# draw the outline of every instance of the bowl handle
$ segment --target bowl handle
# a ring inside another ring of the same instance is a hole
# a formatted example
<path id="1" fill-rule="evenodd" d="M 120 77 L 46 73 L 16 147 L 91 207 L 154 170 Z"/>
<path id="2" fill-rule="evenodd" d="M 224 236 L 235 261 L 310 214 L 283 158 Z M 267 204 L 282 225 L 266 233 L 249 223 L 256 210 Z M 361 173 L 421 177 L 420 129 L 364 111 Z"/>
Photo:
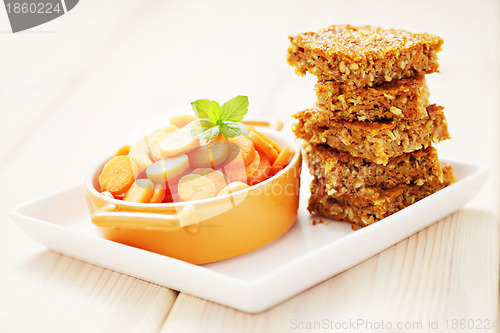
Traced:
<path id="1" fill-rule="evenodd" d="M 283 128 L 283 122 L 277 119 L 266 117 L 251 117 L 251 118 L 244 120 L 241 121 L 241 123 L 252 126 L 266 127 L 279 131 Z"/>
<path id="2" fill-rule="evenodd" d="M 91 219 L 94 224 L 100 227 L 118 227 L 134 229 L 148 230 L 157 229 L 167 229 L 183 227 L 200 222 L 199 214 L 193 206 L 186 205 L 175 214 L 156 213 L 136 212 L 121 212 L 112 210 L 108 207 L 91 215 Z"/>

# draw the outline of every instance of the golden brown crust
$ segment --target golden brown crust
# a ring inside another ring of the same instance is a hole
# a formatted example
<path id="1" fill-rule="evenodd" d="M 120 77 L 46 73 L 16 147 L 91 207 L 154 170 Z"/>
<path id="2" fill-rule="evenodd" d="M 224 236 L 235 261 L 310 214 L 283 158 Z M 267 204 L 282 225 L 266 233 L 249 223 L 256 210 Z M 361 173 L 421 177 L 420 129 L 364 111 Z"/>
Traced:
<path id="1" fill-rule="evenodd" d="M 427 115 L 426 109 L 429 105 L 429 94 L 424 76 L 420 75 L 413 78 L 397 80 L 391 82 L 387 82 L 377 86 L 361 88 L 332 81 L 319 80 L 315 87 L 316 93 L 318 98 L 317 105 L 319 112 L 324 112 L 326 116 L 333 120 L 366 121 L 373 121 L 399 119 L 405 119 L 410 120 L 421 119 Z"/>
<path id="2" fill-rule="evenodd" d="M 287 60 L 299 76 L 309 72 L 319 77 L 315 88 L 318 100 L 313 108 L 299 112 L 294 117 L 299 120 L 292 128 L 297 137 L 306 140 L 304 155 L 314 179 L 311 185 L 311 195 L 308 208 L 311 213 L 366 226 L 394 213 L 450 184 L 453 180 L 452 168 L 439 162 L 436 149 L 431 144 L 450 138 L 442 107 L 429 104 L 429 93 L 423 75 L 438 71 L 437 55 L 441 48 L 443 41 L 440 37 L 425 33 L 416 34 L 405 31 L 367 26 L 333 25 L 316 32 L 306 32 L 290 38 Z"/>
<path id="3" fill-rule="evenodd" d="M 291 43 L 287 52 L 287 62 L 294 67 L 297 74 L 304 75 L 308 71 L 322 80 L 332 80 L 355 85 L 359 87 L 371 86 L 396 79 L 411 77 L 420 74 L 426 74 L 438 71 L 437 53 L 441 50 L 443 41 L 440 37 L 425 33 L 414 34 L 403 30 L 390 29 L 368 26 L 333 25 L 318 32 L 307 32 L 289 38 Z"/>
<path id="4" fill-rule="evenodd" d="M 382 219 L 424 198 L 453 183 L 454 177 L 451 166 L 443 165 L 443 182 L 435 182 L 425 183 L 421 185 L 413 185 L 401 184 L 389 189 L 381 189 L 377 187 L 368 188 L 366 191 L 342 195 L 337 197 L 333 197 L 328 194 L 324 185 L 321 180 L 315 178 L 311 184 L 311 196 L 309 200 L 308 210 L 314 215 L 320 215 L 337 220 L 343 220 L 357 225 L 363 227 L 369 225 Z"/>
<path id="5" fill-rule="evenodd" d="M 428 116 L 416 121 L 398 120 L 373 122 L 357 121 L 352 122 L 346 121 L 333 121 L 319 112 L 317 108 L 304 110 L 293 116 L 300 121 L 293 126 L 293 130 L 297 137 L 305 140 L 313 144 L 327 144 L 333 148 L 378 164 L 387 164 L 390 158 L 430 146 L 432 144 L 449 138 L 448 130 L 442 107 L 433 104 L 427 108 Z"/>
<path id="6" fill-rule="evenodd" d="M 444 181 L 442 168 L 435 147 L 430 147 L 401 155 L 390 159 L 386 165 L 375 164 L 358 157 L 354 157 L 347 153 L 340 152 L 325 145 L 317 145 L 305 144 L 304 149 L 304 156 L 309 168 L 310 173 L 324 184 L 327 194 L 334 197 L 355 193 L 360 193 L 372 187 L 377 187 L 381 189 L 388 189 L 402 184 L 413 185 L 421 185 L 435 182 L 440 183 Z"/>

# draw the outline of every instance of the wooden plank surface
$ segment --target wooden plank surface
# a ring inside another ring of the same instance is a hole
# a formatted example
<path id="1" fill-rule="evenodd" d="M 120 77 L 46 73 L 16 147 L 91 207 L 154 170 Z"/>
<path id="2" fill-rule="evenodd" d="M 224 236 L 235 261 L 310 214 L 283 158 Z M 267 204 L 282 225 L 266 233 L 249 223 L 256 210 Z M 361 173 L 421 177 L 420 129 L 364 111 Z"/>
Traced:
<path id="1" fill-rule="evenodd" d="M 346 322 L 350 320 L 415 322 L 425 326 L 437 321 L 442 331 L 447 319 L 450 330 L 454 320 L 494 320 L 498 317 L 499 257 L 499 137 L 500 47 L 500 5 L 495 1 L 422 1 L 418 2 L 378 1 L 253 2 L 225 1 L 107 1 L 85 0 L 65 16 L 24 33 L 10 34 L 6 14 L 0 10 L 0 38 L 3 46 L 0 67 L 0 140 L 0 219 L 0 332 L 262 332 L 300 331 L 300 326 L 324 321 Z M 8 217 L 8 211 L 15 205 L 74 184 L 79 184 L 93 165 L 127 140 L 129 131 L 138 123 L 199 98 L 226 99 L 240 93 L 250 95 L 252 115 L 271 115 L 289 123 L 291 114 L 314 103 L 314 77 L 298 78 L 284 60 L 288 35 L 320 28 L 333 23 L 370 24 L 436 33 L 445 39 L 445 44 L 440 55 L 441 73 L 427 76 L 432 101 L 445 106 L 452 140 L 438 144 L 439 154 L 488 165 L 492 172 L 488 184 L 467 206 L 426 229 L 362 263 L 260 314 L 248 314 L 57 254 L 34 242 L 20 231 Z"/>

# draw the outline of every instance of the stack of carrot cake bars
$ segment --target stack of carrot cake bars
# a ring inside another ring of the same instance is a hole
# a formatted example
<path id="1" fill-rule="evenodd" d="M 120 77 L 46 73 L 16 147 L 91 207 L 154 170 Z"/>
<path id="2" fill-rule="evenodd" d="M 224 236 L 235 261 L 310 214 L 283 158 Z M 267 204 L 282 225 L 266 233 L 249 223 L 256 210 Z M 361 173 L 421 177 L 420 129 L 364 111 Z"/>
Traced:
<path id="1" fill-rule="evenodd" d="M 305 158 L 313 178 L 308 208 L 311 213 L 350 222 L 360 226 L 367 226 L 443 188 L 453 182 L 454 177 L 451 166 L 439 162 L 436 150 L 431 144 L 450 138 L 442 106 L 429 103 L 429 95 L 424 75 L 438 71 L 437 53 L 441 50 L 442 38 L 426 33 L 415 34 L 406 31 L 365 26 L 333 25 L 316 33 L 306 32 L 290 38 L 291 44 L 288 49 L 287 56 L 288 63 L 295 67 L 296 73 L 303 76 L 308 72 L 317 76 L 316 93 L 318 99 L 313 107 L 297 113 L 294 117 L 298 120 L 293 129 L 297 137 L 305 140 Z"/>

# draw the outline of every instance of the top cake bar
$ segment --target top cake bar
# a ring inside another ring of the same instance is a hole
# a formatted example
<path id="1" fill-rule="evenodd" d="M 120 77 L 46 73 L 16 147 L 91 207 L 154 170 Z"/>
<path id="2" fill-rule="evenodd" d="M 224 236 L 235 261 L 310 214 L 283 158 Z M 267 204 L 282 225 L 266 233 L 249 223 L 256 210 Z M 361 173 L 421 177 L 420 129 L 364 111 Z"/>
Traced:
<path id="1" fill-rule="evenodd" d="M 426 33 L 411 33 L 403 30 L 387 29 L 369 26 L 354 27 L 349 25 L 333 25 L 318 32 L 306 32 L 290 38 L 291 43 L 287 52 L 287 62 L 294 67 L 297 75 L 304 75 L 309 72 L 315 75 L 321 80 L 334 80 L 341 83 L 346 83 L 360 87 L 371 86 L 398 79 L 412 77 L 419 74 L 429 74 L 437 71 L 439 66 L 437 54 L 441 49 L 443 41 L 440 37 Z"/>

